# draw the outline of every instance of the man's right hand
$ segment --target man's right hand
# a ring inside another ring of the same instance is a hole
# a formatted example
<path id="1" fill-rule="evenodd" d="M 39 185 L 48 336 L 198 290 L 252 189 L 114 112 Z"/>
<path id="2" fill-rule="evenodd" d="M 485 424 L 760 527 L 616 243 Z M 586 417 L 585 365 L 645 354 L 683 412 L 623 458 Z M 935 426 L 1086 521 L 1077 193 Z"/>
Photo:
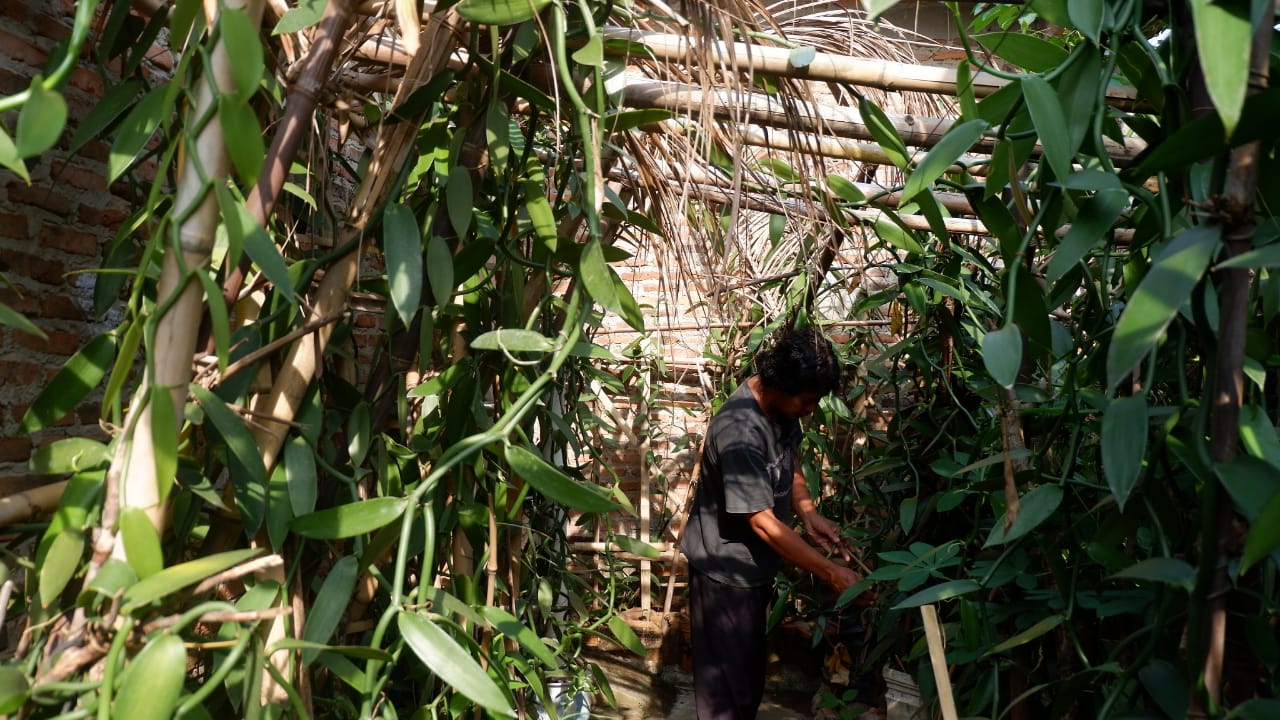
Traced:
<path id="1" fill-rule="evenodd" d="M 863 577 L 860 573 L 850 568 L 833 563 L 833 568 L 827 579 L 828 583 L 835 589 L 837 593 L 842 593 L 851 586 L 861 581 Z"/>

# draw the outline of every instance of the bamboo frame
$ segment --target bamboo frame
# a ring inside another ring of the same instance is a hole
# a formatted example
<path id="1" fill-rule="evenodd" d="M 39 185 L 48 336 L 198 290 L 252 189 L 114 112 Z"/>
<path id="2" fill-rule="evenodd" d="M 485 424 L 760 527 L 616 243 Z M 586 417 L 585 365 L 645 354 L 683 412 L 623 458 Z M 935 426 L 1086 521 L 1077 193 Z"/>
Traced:
<path id="1" fill-rule="evenodd" d="M 954 69 L 885 60 L 852 57 L 819 51 L 803 66 L 792 65 L 792 51 L 786 48 L 744 43 L 726 43 L 717 41 L 706 44 L 716 58 L 738 72 L 757 73 L 815 81 L 843 83 L 898 92 L 908 91 L 953 96 L 957 94 L 958 72 Z M 642 31 L 612 26 L 602 29 L 605 39 L 624 40 L 644 45 L 654 58 L 661 61 L 689 63 L 697 58 L 701 49 L 694 46 L 698 39 L 691 35 Z M 985 97 L 1008 85 L 1010 81 L 985 72 L 975 72 L 972 76 L 972 90 L 977 98 Z M 1116 107 L 1130 110 L 1136 103 L 1136 89 L 1114 87 L 1108 89 L 1107 102 Z M 605 44 L 606 52 L 623 53 L 616 45 Z"/>

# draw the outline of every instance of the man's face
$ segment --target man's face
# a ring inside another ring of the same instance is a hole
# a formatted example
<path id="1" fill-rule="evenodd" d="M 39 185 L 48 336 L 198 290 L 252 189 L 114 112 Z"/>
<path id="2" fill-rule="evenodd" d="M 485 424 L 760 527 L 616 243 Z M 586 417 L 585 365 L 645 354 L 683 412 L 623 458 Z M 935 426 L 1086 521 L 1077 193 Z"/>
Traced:
<path id="1" fill-rule="evenodd" d="M 778 393 L 775 410 L 784 420 L 796 420 L 806 417 L 814 412 L 817 408 L 822 396 L 820 393 L 813 392 L 794 395 Z"/>

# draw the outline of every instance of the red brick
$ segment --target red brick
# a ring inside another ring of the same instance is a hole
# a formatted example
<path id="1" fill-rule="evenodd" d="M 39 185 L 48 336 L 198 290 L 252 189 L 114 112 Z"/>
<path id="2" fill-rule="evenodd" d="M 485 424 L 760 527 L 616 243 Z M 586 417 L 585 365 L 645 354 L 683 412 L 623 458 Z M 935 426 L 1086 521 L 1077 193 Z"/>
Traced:
<path id="1" fill-rule="evenodd" d="M 42 303 L 29 292 L 20 294 L 16 291 L 8 287 L 0 286 L 0 302 L 21 313 L 27 315 L 37 314 L 41 308 Z"/>
<path id="2" fill-rule="evenodd" d="M 377 319 L 372 315 L 365 313 L 355 315 L 354 320 L 354 326 L 361 328 L 372 328 L 378 325 Z"/>
<path id="3" fill-rule="evenodd" d="M 0 213 L 0 237 L 5 237 L 17 239 L 29 239 L 27 216 L 17 213 Z"/>
<path id="4" fill-rule="evenodd" d="M 82 225 L 114 231 L 128 216 L 127 210 L 112 206 L 101 208 L 96 208 L 82 204 L 78 212 L 78 220 Z"/>
<path id="5" fill-rule="evenodd" d="M 98 426 L 101 416 L 101 405 L 98 403 L 85 403 L 78 407 L 75 413 L 81 425 Z"/>
<path id="6" fill-rule="evenodd" d="M 93 257 L 99 256 L 101 242 L 99 236 L 64 225 L 45 225 L 38 234 L 39 241 L 41 246 L 59 250 L 78 255 Z"/>
<path id="7" fill-rule="evenodd" d="M 89 159 L 104 163 L 107 161 L 110 153 L 110 144 L 103 140 L 91 140 L 77 151 L 77 155 Z"/>
<path id="8" fill-rule="evenodd" d="M 30 386 L 40 383 L 43 378 L 43 372 L 41 366 L 34 362 L 18 360 L 0 360 L 0 386 L 7 387 Z M 26 412 L 24 406 L 21 413 L 14 414 L 14 419 L 20 421 L 22 414 Z"/>
<path id="9" fill-rule="evenodd" d="M 13 438 L 0 438 L 0 462 L 18 462 L 25 461 L 30 457 L 31 451 L 31 443 L 29 438 L 23 437 L 17 437 Z"/>
<path id="10" fill-rule="evenodd" d="M 29 253 L 6 249 L 0 249 L 0 265 L 9 267 L 14 270 L 20 270 L 22 275 L 37 281 L 52 285 L 60 285 L 65 283 L 65 268 L 62 262 Z"/>
<path id="11" fill-rule="evenodd" d="M 77 66 L 72 71 L 68 80 L 68 85 L 96 97 L 100 97 L 104 94 L 105 88 L 103 77 L 98 71 L 81 66 Z"/>
<path id="12" fill-rule="evenodd" d="M 30 83 L 30 77 L 25 76 L 7 69 L 0 69 L 0 94 L 7 95 L 11 95 L 16 94 L 29 87 Z"/>
<path id="13" fill-rule="evenodd" d="M 45 14 L 36 17 L 35 28 L 38 37 L 57 42 L 69 36 L 71 31 L 71 27 L 67 20 Z"/>
<path id="14" fill-rule="evenodd" d="M 13 62 L 29 66 L 40 67 L 46 60 L 47 54 L 27 39 L 16 35 L 0 26 L 0 55 L 8 58 Z"/>
<path id="15" fill-rule="evenodd" d="M 8 184 L 7 188 L 9 200 L 16 204 L 35 206 L 53 213 L 62 217 L 70 217 L 78 204 L 61 191 L 55 192 L 55 188 L 36 185 L 28 185 L 19 181 Z"/>
<path id="16" fill-rule="evenodd" d="M 39 352 L 44 352 L 62 356 L 69 357 L 77 351 L 83 343 L 79 335 L 75 333 L 63 331 L 46 331 L 47 339 L 24 333 L 19 333 L 16 339 L 20 345 Z"/>
<path id="17" fill-rule="evenodd" d="M 54 161 L 51 165 L 51 180 L 56 184 L 66 183 L 78 188 L 99 193 L 107 189 L 105 169 L 92 169 L 60 161 Z"/>
<path id="18" fill-rule="evenodd" d="M 83 321 L 87 319 L 87 313 L 76 302 L 66 295 L 58 294 L 51 294 L 40 301 L 38 311 L 40 316 L 45 318 Z"/>

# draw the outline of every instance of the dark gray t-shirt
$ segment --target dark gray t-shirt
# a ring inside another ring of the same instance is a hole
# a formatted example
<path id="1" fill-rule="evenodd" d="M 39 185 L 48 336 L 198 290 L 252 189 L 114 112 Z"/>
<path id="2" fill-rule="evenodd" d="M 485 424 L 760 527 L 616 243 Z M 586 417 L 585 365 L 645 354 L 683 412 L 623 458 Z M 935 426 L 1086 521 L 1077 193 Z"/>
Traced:
<path id="1" fill-rule="evenodd" d="M 745 381 L 713 417 L 708 429 L 701 464 L 699 486 L 682 543 L 682 550 L 693 567 L 720 582 L 737 587 L 757 587 L 772 583 L 778 570 L 779 556 L 748 525 L 747 516 L 768 508 L 784 523 L 790 522 L 793 469 L 801 433 L 799 422 L 776 423 L 763 413 Z"/>

